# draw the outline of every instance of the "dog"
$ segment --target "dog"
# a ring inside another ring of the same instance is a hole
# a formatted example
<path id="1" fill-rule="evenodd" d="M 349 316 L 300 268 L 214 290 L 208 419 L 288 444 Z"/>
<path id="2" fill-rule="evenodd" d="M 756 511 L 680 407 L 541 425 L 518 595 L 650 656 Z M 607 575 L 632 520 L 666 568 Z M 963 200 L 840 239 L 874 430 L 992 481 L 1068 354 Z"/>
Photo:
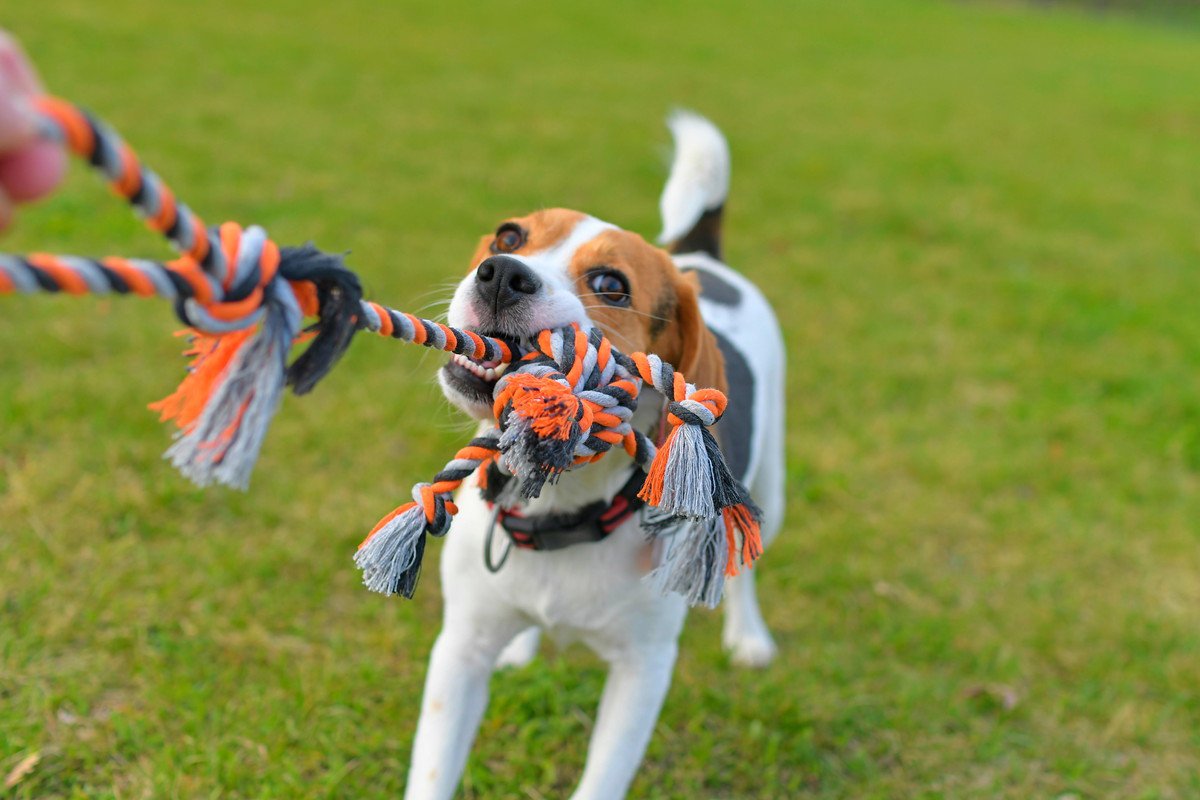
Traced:
<path id="1" fill-rule="evenodd" d="M 535 656 L 542 630 L 562 641 L 582 641 L 608 663 L 609 671 L 575 800 L 615 800 L 624 797 L 641 762 L 670 683 L 688 603 L 679 594 L 665 594 L 647 578 L 661 552 L 633 512 L 640 479 L 629 457 L 614 452 L 602 461 L 565 473 L 534 500 L 488 503 L 474 482 L 465 485 L 456 501 L 459 511 L 442 552 L 441 571 L 445 602 L 443 627 L 431 655 L 406 792 L 406 800 L 445 800 L 454 794 L 487 702 L 489 678 L 497 666 L 525 665 Z M 721 225 L 731 169 L 727 142 L 717 127 L 700 115 L 680 111 L 668 119 L 676 150 L 661 201 L 664 250 L 637 235 L 574 210 L 550 209 L 506 221 L 480 239 L 468 273 L 454 291 L 448 315 L 451 326 L 519 339 L 540 330 L 573 324 L 600 328 L 623 352 L 652 351 L 676 366 L 695 385 L 719 388 L 730 396 L 729 410 L 714 430 L 729 464 L 761 509 L 764 545 L 778 533 L 784 513 L 784 346 L 776 318 L 764 297 L 750 282 L 721 262 Z M 758 605 L 752 571 L 745 569 L 726 585 L 723 642 L 736 665 L 765 666 L 777 652 Z M 492 420 L 492 391 L 504 366 L 455 356 L 439 369 L 439 384 L 452 404 L 479 420 Z M 663 405 L 647 390 L 632 421 L 644 433 L 660 425 Z"/>

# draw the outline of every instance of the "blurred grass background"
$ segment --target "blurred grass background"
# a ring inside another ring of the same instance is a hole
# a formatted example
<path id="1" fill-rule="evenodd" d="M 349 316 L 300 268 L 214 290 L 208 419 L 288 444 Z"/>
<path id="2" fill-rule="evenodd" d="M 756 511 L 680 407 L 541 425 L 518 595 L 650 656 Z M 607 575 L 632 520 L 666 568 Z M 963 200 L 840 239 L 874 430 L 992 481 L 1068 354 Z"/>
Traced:
<path id="1" fill-rule="evenodd" d="M 614 3 L 570 8 L 521 1 L 456 3 L 149 3 L 133 0 L 7 3 L 0 20 L 23 40 L 52 89 L 101 113 L 205 218 L 264 223 L 277 240 L 349 250 L 374 299 L 436 314 L 479 236 L 507 215 L 546 205 L 572 206 L 653 235 L 668 143 L 661 116 L 675 103 L 706 112 L 727 131 L 735 163 L 726 239 L 730 261 L 761 283 L 781 313 L 790 350 L 789 527 L 760 567 L 761 594 L 782 655 L 765 673 L 734 671 L 719 650 L 719 616 L 694 613 L 672 690 L 632 796 L 648 798 L 1179 798 L 1200 796 L 1200 376 L 1200 258 L 1200 27 L 1148 18 L 1014 4 L 911 2 Z M 435 560 L 411 604 L 365 592 L 349 557 L 363 533 L 466 434 L 431 381 L 438 356 L 365 338 L 312 397 L 285 401 L 248 494 L 196 491 L 159 459 L 170 437 L 143 406 L 171 390 L 183 367 L 166 303 L 41 297 L 0 301 L 0 778 L 36 753 L 39 763 L 7 792 L 10 797 L 384 797 L 402 792 L 427 654 L 440 621 Z M 548 650 L 535 667 L 500 676 L 461 793 L 467 798 L 565 797 L 579 774 L 604 671 L 586 652 Z M 79 168 L 59 197 L 25 212 L 3 249 L 157 256 L 167 251 Z"/>

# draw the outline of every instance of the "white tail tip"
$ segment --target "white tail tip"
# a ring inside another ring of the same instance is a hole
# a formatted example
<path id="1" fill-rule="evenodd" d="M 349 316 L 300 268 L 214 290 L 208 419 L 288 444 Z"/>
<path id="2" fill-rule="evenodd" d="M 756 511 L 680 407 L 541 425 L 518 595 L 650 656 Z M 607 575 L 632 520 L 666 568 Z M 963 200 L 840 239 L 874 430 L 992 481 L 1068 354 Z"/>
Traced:
<path id="1" fill-rule="evenodd" d="M 659 237 L 660 243 L 668 243 L 679 239 L 689 232 L 705 212 L 719 208 L 725 201 L 729 190 L 730 160 L 728 145 L 721 131 L 710 121 L 697 113 L 685 110 L 677 110 L 668 117 L 667 123 L 673 135 L 675 150 L 671 170 L 660 201 L 663 230 Z"/>

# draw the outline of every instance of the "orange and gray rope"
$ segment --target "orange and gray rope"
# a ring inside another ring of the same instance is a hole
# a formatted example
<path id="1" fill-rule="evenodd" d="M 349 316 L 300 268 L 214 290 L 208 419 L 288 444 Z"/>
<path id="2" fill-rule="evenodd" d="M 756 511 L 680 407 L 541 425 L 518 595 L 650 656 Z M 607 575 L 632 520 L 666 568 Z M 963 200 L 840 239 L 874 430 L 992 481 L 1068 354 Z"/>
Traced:
<path id="1" fill-rule="evenodd" d="M 286 384 L 298 395 L 309 391 L 331 369 L 359 329 L 487 361 L 513 363 L 495 389 L 496 428 L 462 448 L 431 483 L 414 486 L 413 499 L 382 519 L 355 555 L 370 589 L 412 596 L 427 535 L 445 535 L 456 509 L 450 495 L 472 474 L 492 462 L 518 478 L 522 494 L 532 498 L 566 470 L 599 459 L 619 444 L 648 474 L 641 496 L 660 513 L 656 526 L 678 529 L 681 520 L 693 534 L 673 536 L 658 577 L 665 589 L 683 592 L 690 602 L 713 604 L 719 599 L 723 577 L 759 556 L 758 515 L 743 486 L 730 473 L 708 428 L 720 418 L 727 402 L 721 392 L 693 387 L 673 367 L 650 353 L 621 354 L 599 330 L 566 329 L 541 331 L 534 342 L 518 343 L 459 329 L 363 300 L 359 280 L 338 258 L 310 246 L 279 248 L 259 226 L 205 225 L 111 128 L 66 101 L 45 97 L 38 102 L 41 135 L 62 144 L 97 168 L 153 230 L 163 235 L 182 255 L 173 261 L 32 254 L 0 254 L 0 292 L 120 293 L 173 300 L 178 316 L 195 331 L 194 362 L 179 391 L 155 406 L 181 428 L 167 456 L 194 482 L 245 486 Z M 644 382 L 667 397 L 670 433 L 660 449 L 629 424 Z M 304 352 L 288 365 L 289 352 L 314 333 Z M 304 316 L 319 317 L 309 332 L 301 331 Z"/>

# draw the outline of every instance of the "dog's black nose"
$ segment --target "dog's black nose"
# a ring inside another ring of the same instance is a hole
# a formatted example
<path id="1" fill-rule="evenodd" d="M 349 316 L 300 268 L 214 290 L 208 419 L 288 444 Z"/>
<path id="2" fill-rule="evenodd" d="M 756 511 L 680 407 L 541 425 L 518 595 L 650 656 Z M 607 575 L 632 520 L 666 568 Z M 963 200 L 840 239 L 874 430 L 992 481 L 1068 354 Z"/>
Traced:
<path id="1" fill-rule="evenodd" d="M 510 256 L 500 255 L 490 257 L 482 262 L 475 271 L 476 290 L 482 299 L 497 310 L 507 307 L 518 301 L 534 294 L 541 288 L 541 281 L 531 269 L 519 260 Z"/>

